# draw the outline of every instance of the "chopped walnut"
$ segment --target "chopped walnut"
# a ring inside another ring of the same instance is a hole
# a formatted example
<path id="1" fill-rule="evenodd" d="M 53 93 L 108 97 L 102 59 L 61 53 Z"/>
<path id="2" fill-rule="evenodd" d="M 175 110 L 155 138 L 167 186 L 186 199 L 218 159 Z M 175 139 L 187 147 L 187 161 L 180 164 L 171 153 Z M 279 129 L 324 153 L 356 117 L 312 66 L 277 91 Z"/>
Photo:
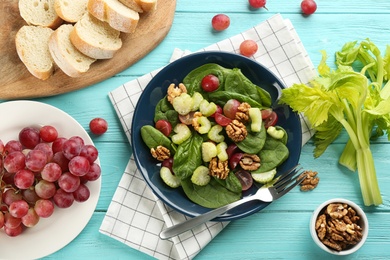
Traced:
<path id="1" fill-rule="evenodd" d="M 165 147 L 160 145 L 155 148 L 157 149 L 151 148 L 151 150 L 150 150 L 153 157 L 160 161 L 164 161 L 164 160 L 169 158 L 170 156 L 170 151 L 169 149 Z"/>
<path id="2" fill-rule="evenodd" d="M 248 103 L 244 102 L 238 106 L 237 111 L 235 117 L 235 119 L 239 120 L 240 122 L 247 123 L 249 120 L 249 110 L 251 107 Z"/>
<path id="3" fill-rule="evenodd" d="M 193 116 L 192 123 L 192 125 L 196 131 L 198 131 L 200 126 L 200 124 L 198 122 L 198 118 L 203 116 L 201 112 L 195 112 Z"/>
<path id="4" fill-rule="evenodd" d="M 309 171 L 304 171 L 301 175 L 302 177 L 306 175 L 306 177 L 300 184 L 300 190 L 303 191 L 310 191 L 316 188 L 319 182 L 319 179 L 317 175 L 318 173 L 314 171 L 308 170 Z"/>
<path id="5" fill-rule="evenodd" d="M 170 103 L 172 103 L 174 98 L 179 96 L 183 93 L 187 93 L 187 91 L 186 86 L 182 83 L 178 84 L 180 85 L 176 85 L 173 83 L 168 87 L 167 94 L 167 98 Z"/>
<path id="6" fill-rule="evenodd" d="M 245 139 L 247 135 L 247 130 L 245 125 L 241 122 L 235 119 L 228 125 L 227 125 L 225 129 L 227 134 L 231 140 L 232 139 L 235 142 L 239 142 Z"/>
<path id="7" fill-rule="evenodd" d="M 216 177 L 220 179 L 226 179 L 230 171 L 228 167 L 228 161 L 222 161 L 217 158 L 219 157 L 214 157 L 210 162 L 209 167 L 211 177 L 212 176 Z"/>
<path id="8" fill-rule="evenodd" d="M 346 204 L 338 203 L 331 203 L 326 207 L 321 215 L 317 219 L 315 225 L 316 232 L 318 237 L 323 244 L 334 250 L 339 251 L 343 250 L 358 243 L 362 238 L 362 229 L 358 223 L 360 217 L 356 215 L 356 212 L 353 208 Z"/>
<path id="9" fill-rule="evenodd" d="M 239 163 L 240 165 L 244 170 L 251 171 L 257 170 L 260 166 L 260 158 L 255 154 L 250 154 L 244 153 Z"/>

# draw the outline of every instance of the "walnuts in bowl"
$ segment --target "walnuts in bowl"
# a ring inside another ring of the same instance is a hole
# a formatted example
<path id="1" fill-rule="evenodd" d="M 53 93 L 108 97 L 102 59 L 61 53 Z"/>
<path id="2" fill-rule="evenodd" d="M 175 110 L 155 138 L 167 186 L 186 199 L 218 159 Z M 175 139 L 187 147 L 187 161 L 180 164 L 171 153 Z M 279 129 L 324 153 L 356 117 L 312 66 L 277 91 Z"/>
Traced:
<path id="1" fill-rule="evenodd" d="M 325 202 L 319 206 L 313 214 L 310 226 L 310 231 L 313 239 L 321 248 L 330 253 L 340 255 L 346 255 L 354 252 L 360 248 L 364 243 L 368 234 L 368 221 L 363 211 L 359 206 L 352 202 L 344 199 L 334 199 Z"/>

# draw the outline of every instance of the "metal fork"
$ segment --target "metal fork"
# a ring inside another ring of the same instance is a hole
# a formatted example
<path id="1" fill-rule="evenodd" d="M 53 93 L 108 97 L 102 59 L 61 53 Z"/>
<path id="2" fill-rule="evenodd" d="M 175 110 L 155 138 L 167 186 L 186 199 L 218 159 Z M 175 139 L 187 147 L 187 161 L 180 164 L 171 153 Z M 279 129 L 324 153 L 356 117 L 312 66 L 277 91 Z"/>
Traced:
<path id="1" fill-rule="evenodd" d="M 174 236 L 178 235 L 199 225 L 211 220 L 220 215 L 238 206 L 250 201 L 257 200 L 266 202 L 270 202 L 278 199 L 287 193 L 292 189 L 303 181 L 306 177 L 306 175 L 302 175 L 303 171 L 299 170 L 296 170 L 297 166 L 296 166 L 291 169 L 285 173 L 280 176 L 273 186 L 269 187 L 261 187 L 254 195 L 246 197 L 242 199 L 200 215 L 186 221 L 170 227 L 164 230 L 160 234 L 160 239 L 168 239 Z"/>

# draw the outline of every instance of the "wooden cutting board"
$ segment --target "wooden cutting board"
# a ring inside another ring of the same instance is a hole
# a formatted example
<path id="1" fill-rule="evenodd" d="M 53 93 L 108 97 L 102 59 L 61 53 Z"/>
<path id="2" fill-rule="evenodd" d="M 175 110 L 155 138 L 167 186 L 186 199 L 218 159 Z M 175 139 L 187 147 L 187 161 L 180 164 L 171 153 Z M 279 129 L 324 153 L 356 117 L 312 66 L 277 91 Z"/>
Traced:
<path id="1" fill-rule="evenodd" d="M 58 69 L 57 69 L 52 77 L 44 81 L 36 78 L 30 74 L 24 65 L 20 60 L 17 54 L 14 41 L 16 32 L 27 23 L 20 17 L 17 0 L 5 0 L 0 2 L 0 99 L 5 100 L 51 96 L 69 92 L 89 86 L 108 78 L 127 68 L 142 58 L 156 47 L 165 37 L 169 31 L 173 21 L 176 5 L 176 0 L 158 0 L 158 5 L 156 10 L 149 13 L 144 13 L 140 15 L 140 19 L 135 33 L 131 34 L 122 34 L 123 45 L 121 49 L 116 53 L 112 59 L 96 61 L 91 67 L 89 71 L 82 76 L 77 78 L 71 78 Z"/>

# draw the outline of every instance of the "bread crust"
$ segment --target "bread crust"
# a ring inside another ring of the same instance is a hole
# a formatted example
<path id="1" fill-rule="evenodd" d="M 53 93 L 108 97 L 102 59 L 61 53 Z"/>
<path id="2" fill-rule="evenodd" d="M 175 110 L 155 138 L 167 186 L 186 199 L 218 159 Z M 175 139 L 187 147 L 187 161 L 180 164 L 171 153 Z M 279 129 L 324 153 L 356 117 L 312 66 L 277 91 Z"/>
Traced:
<path id="1" fill-rule="evenodd" d="M 142 7 L 139 5 L 138 4 L 135 0 L 119 0 L 121 3 L 133 10 L 139 13 L 142 13 L 143 11 Z"/>
<path id="2" fill-rule="evenodd" d="M 119 31 L 126 33 L 133 33 L 137 26 L 139 19 L 139 13 L 129 8 L 117 0 L 89 0 L 87 10 L 88 8 L 89 13 L 98 19 L 106 22 L 113 28 Z"/>
<path id="3" fill-rule="evenodd" d="M 157 0 L 133 0 L 144 10 L 142 11 L 149 12 L 155 10 L 157 7 Z"/>
<path id="4" fill-rule="evenodd" d="M 94 59 L 109 59 L 113 57 L 117 50 L 119 50 L 122 46 L 122 42 L 119 36 L 119 31 L 118 36 L 117 40 L 121 43 L 120 44 L 110 45 L 111 46 L 105 45 L 98 45 L 94 40 L 88 39 L 88 37 L 83 34 L 83 29 L 79 23 L 84 19 L 89 19 L 84 17 L 77 23 L 76 23 L 70 35 L 70 39 L 72 43 L 81 53 Z M 87 13 L 85 16 L 91 16 L 92 20 L 97 18 L 92 18 L 91 15 Z M 100 26 L 97 23 L 96 26 Z"/>
<path id="5" fill-rule="evenodd" d="M 96 61 L 96 60 L 86 56 L 80 53 L 77 55 L 78 50 L 72 46 L 70 39 L 63 39 L 60 34 L 62 29 L 67 30 L 73 30 L 73 26 L 69 24 L 64 24 L 54 31 L 52 35 L 50 36 L 48 46 L 49 44 L 49 50 L 54 61 L 59 68 L 66 74 L 71 77 L 78 77 L 82 75 L 89 70 L 91 64 Z M 61 43 L 63 45 L 70 45 L 69 48 L 65 47 L 66 50 L 64 52 L 64 47 L 61 47 Z M 68 28 L 61 28 L 63 27 L 70 27 Z"/>

